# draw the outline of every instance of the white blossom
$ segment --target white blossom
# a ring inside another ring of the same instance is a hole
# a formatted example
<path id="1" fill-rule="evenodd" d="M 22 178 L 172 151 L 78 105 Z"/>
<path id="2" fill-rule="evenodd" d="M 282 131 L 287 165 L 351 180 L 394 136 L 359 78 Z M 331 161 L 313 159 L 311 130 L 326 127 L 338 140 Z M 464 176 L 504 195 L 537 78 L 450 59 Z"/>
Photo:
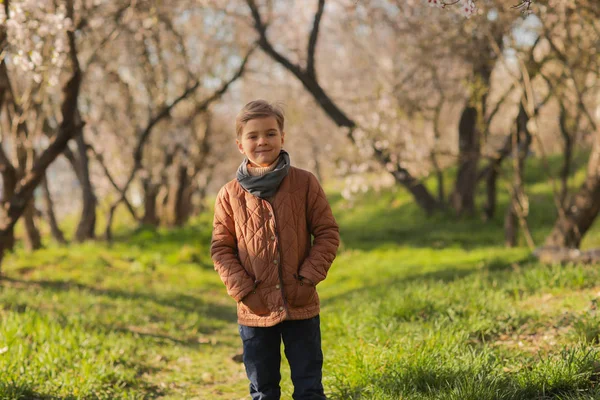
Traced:
<path id="1" fill-rule="evenodd" d="M 469 18 L 476 13 L 477 9 L 476 5 L 474 0 L 459 0 L 458 2 L 446 0 L 425 0 L 430 7 L 447 8 L 454 8 L 458 10 L 461 14 L 467 18 Z"/>
<path id="2" fill-rule="evenodd" d="M 427 0 L 428 5 L 431 7 L 438 7 L 442 8 L 446 5 L 445 4 L 443 0 Z"/>
<path id="3" fill-rule="evenodd" d="M 462 0 L 460 3 L 460 11 L 466 18 L 470 18 L 476 11 L 476 6 L 473 0 Z"/>
<path id="4" fill-rule="evenodd" d="M 52 0 L 12 0 L 9 5 L 10 17 L 7 21 L 4 7 L 0 7 L 0 21 L 6 26 L 7 40 L 7 61 L 24 72 L 31 73 L 31 77 L 35 82 L 40 83 L 46 78 L 49 85 L 57 85 L 59 75 L 67 58 L 66 30 L 71 29 L 72 21 L 66 17 L 66 10 L 63 4 L 56 8 Z M 45 44 L 50 46 L 50 51 L 42 51 Z"/>
<path id="5" fill-rule="evenodd" d="M 35 50 L 31 52 L 30 57 L 30 58 L 34 65 L 41 65 L 43 60 L 43 59 L 39 51 Z"/>

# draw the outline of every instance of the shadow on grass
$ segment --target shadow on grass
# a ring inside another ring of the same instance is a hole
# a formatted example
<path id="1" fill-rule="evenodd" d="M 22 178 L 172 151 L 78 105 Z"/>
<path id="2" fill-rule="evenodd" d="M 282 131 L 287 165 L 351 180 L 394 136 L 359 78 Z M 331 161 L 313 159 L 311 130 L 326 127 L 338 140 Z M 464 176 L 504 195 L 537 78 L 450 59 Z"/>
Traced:
<path id="1" fill-rule="evenodd" d="M 77 400 L 82 399 L 81 395 L 76 396 L 72 395 L 59 396 L 40 392 L 29 385 L 13 382 L 0 382 L 0 399 L 13 400 Z M 143 398 L 155 398 L 165 393 L 159 386 L 143 383 L 141 388 L 147 396 Z M 115 396 L 119 391 L 115 387 L 114 392 Z M 86 397 L 83 398 L 98 398 L 95 396 Z"/>
<path id="2" fill-rule="evenodd" d="M 155 268 L 157 261 L 173 266 L 177 266 L 181 264 L 194 264 L 202 269 L 211 270 L 215 267 L 210 256 L 210 247 L 212 232 L 212 226 L 205 222 L 197 222 L 175 229 L 159 228 L 149 225 L 142 225 L 134 228 L 128 227 L 122 227 L 114 236 L 112 241 L 105 244 L 108 249 L 116 249 L 122 253 L 122 259 L 129 262 L 136 262 L 147 268 Z M 205 220 L 207 215 L 202 216 Z M 134 251 L 128 255 L 130 250 Z"/>
<path id="3" fill-rule="evenodd" d="M 227 306 L 215 303 L 209 303 L 197 297 L 184 294 L 173 294 L 165 295 L 153 293 L 138 293 L 112 289 L 100 289 L 79 283 L 60 280 L 53 281 L 45 280 L 22 280 L 4 276 L 2 280 L 23 286 L 40 287 L 54 293 L 69 291 L 75 289 L 90 293 L 96 296 L 105 296 L 112 299 L 141 301 L 143 302 L 156 304 L 160 306 L 175 308 L 186 313 L 199 313 L 210 319 L 217 320 L 229 323 L 235 323 L 237 320 L 237 314 L 234 306 Z M 10 307 L 14 311 L 21 312 L 28 307 L 23 305 L 15 304 Z M 205 334 L 212 333 L 216 328 L 204 327 L 201 332 Z"/>
<path id="4" fill-rule="evenodd" d="M 351 297 L 364 295 L 372 297 L 372 292 L 377 291 L 388 292 L 393 289 L 398 289 L 409 285 L 415 282 L 421 284 L 429 282 L 436 282 L 451 283 L 467 277 L 474 274 L 481 274 L 482 272 L 499 273 L 512 270 L 517 266 L 523 266 L 536 260 L 532 254 L 514 262 L 507 262 L 500 259 L 494 259 L 489 261 L 483 269 L 472 268 L 470 269 L 449 268 L 422 273 L 418 273 L 391 280 L 384 278 L 384 280 L 367 285 L 362 286 L 337 295 L 322 299 L 320 303 L 324 306 L 344 305 Z"/>
<path id="5" fill-rule="evenodd" d="M 344 247 L 348 248 L 368 251 L 386 244 L 423 248 L 451 248 L 456 247 L 468 250 L 484 247 L 504 245 L 503 213 L 506 206 L 506 199 L 500 199 L 497 215 L 491 220 L 484 222 L 479 216 L 458 218 L 450 211 L 440 211 L 428 217 L 414 203 L 409 202 L 398 206 L 394 205 L 395 197 L 389 194 L 383 195 L 378 198 L 371 198 L 372 194 L 361 201 L 375 204 L 370 207 L 365 207 L 358 212 L 346 211 L 338 213 L 343 216 L 339 219 L 341 237 Z M 541 195 L 531 195 L 530 202 L 537 205 L 530 210 L 529 225 L 536 243 L 540 243 L 551 229 L 554 223 L 556 211 L 550 200 Z M 351 217 L 346 217 L 345 213 L 350 213 Z"/>
<path id="6" fill-rule="evenodd" d="M 75 400 L 81 398 L 72 395 L 64 396 L 58 396 L 42 393 L 31 388 L 30 386 L 23 383 L 11 382 L 0 382 L 0 399 L 31 400 Z"/>
<path id="7" fill-rule="evenodd" d="M 33 390 L 12 390 L 12 388 L 8 388 L 7 392 L 0 390 L 0 398 L 4 399 L 27 400 L 77 400 L 81 398 L 77 396 L 57 396 L 42 394 Z"/>
<path id="8" fill-rule="evenodd" d="M 212 230 L 212 226 L 206 222 L 198 224 L 188 225 L 174 229 L 169 230 L 155 227 L 150 225 L 142 225 L 134 229 L 128 229 L 117 232 L 114 236 L 113 242 L 136 246 L 144 249 L 149 248 L 155 249 L 156 247 L 165 248 L 177 246 L 188 243 L 193 245 L 199 243 L 209 245 L 211 240 Z"/>
<path id="9" fill-rule="evenodd" d="M 105 329 L 115 332 L 130 334 L 144 338 L 148 338 L 163 342 L 170 344 L 175 344 L 183 346 L 192 347 L 196 348 L 200 346 L 198 342 L 194 340 L 190 339 L 186 340 L 179 339 L 168 335 L 149 332 L 147 332 L 141 329 L 111 327 Z"/>

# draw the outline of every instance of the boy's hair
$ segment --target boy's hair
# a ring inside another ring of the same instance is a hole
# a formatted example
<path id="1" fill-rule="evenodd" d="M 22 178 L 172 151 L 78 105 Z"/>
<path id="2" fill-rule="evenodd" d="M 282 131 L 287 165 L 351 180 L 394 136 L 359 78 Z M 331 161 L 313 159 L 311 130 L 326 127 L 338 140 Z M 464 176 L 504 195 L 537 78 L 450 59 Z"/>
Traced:
<path id="1" fill-rule="evenodd" d="M 283 110 L 279 105 L 270 103 L 262 99 L 258 99 L 250 102 L 245 105 L 236 117 L 236 133 L 238 138 L 241 136 L 245 123 L 253 119 L 269 117 L 274 117 L 276 120 L 280 131 L 283 132 L 284 126 L 284 114 Z"/>

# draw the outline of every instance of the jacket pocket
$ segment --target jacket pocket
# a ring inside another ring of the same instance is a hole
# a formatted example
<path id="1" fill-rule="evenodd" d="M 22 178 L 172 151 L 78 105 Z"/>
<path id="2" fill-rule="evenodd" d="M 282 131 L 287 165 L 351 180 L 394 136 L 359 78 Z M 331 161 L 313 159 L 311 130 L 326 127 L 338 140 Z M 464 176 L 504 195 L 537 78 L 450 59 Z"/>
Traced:
<path id="1" fill-rule="evenodd" d="M 269 314 L 270 312 L 258 290 L 254 289 L 240 301 L 242 305 L 243 310 L 247 313 L 254 314 L 260 316 Z"/>
<path id="2" fill-rule="evenodd" d="M 316 287 L 307 279 L 301 276 L 295 276 L 295 291 L 291 299 L 289 299 L 290 305 L 297 308 L 306 306 L 311 304 L 314 300 L 316 293 Z"/>

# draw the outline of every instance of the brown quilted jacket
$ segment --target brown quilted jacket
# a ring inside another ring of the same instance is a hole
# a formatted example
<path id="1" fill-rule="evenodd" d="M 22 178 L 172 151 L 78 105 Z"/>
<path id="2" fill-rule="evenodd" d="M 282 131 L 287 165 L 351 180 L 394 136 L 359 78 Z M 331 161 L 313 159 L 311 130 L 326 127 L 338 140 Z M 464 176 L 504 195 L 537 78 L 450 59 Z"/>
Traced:
<path id="1" fill-rule="evenodd" d="M 329 268 L 335 257 L 339 243 L 339 230 L 323 190 L 315 176 L 310 172 L 290 166 L 288 174 L 282 181 L 276 194 L 268 200 L 256 197 L 245 191 L 235 179 L 226 184 L 220 191 L 216 200 L 211 253 L 214 266 L 225 285 L 230 296 L 237 301 L 238 322 L 242 325 L 268 327 L 287 319 L 306 319 L 316 316 L 320 311 L 316 285 L 326 277 Z"/>

